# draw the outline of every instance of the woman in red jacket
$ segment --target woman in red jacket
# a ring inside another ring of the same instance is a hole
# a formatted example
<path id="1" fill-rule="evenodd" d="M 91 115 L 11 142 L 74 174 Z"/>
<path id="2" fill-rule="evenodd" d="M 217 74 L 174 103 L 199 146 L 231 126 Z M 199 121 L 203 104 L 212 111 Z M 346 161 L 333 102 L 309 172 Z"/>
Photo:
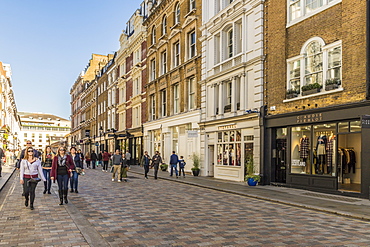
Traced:
<path id="1" fill-rule="evenodd" d="M 69 179 L 71 175 L 72 170 L 74 170 L 74 164 L 72 159 L 71 156 L 66 154 L 66 149 L 63 147 L 59 147 L 57 153 L 57 154 L 53 159 L 51 172 L 50 176 L 53 181 L 57 180 L 58 183 L 60 203 L 59 205 L 63 205 L 63 195 L 64 197 L 64 201 L 67 205 L 68 201 L 67 197 L 68 191 L 68 185 Z"/>

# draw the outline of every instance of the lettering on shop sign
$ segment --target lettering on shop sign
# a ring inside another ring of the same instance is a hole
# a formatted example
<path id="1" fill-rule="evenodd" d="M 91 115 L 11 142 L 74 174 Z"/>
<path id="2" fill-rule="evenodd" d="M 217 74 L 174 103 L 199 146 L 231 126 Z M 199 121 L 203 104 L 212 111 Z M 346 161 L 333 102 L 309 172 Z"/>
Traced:
<path id="1" fill-rule="evenodd" d="M 237 128 L 237 125 L 235 124 L 233 125 L 220 126 L 219 125 L 218 130 L 222 130 L 235 129 Z"/>
<path id="2" fill-rule="evenodd" d="M 361 121 L 362 128 L 370 128 L 370 115 L 363 115 Z"/>
<path id="3" fill-rule="evenodd" d="M 321 121 L 323 120 L 323 114 L 321 113 L 318 113 L 314 114 L 310 114 L 297 116 L 296 122 L 299 123 L 309 123 Z"/>

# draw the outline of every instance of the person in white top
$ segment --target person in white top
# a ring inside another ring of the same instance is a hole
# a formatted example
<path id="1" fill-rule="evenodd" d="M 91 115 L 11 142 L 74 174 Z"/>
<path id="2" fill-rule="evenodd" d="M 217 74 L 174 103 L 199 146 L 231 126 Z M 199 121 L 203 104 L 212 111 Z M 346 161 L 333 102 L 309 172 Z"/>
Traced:
<path id="1" fill-rule="evenodd" d="M 30 209 L 33 210 L 34 208 L 35 191 L 37 184 L 37 182 L 32 182 L 32 178 L 34 179 L 39 177 L 39 175 L 44 182 L 46 181 L 46 180 L 43 174 L 41 163 L 40 159 L 34 157 L 34 151 L 32 147 L 28 147 L 25 152 L 24 158 L 21 160 L 20 165 L 20 182 L 23 186 L 23 187 L 25 194 L 25 206 L 28 207 L 28 203 L 30 198 Z"/>

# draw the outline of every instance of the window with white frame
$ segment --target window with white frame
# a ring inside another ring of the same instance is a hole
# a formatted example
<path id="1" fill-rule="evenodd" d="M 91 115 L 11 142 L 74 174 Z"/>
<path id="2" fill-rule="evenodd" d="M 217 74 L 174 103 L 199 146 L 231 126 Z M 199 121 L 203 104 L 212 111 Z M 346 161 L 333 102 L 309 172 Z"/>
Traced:
<path id="1" fill-rule="evenodd" d="M 173 101 L 174 99 L 173 113 L 176 114 L 180 112 L 180 98 L 179 89 L 179 85 L 178 83 L 173 86 Z"/>
<path id="2" fill-rule="evenodd" d="M 126 73 L 126 71 L 125 66 L 126 66 L 124 62 L 121 66 L 120 64 L 120 75 L 121 77 L 125 75 Z"/>
<path id="3" fill-rule="evenodd" d="M 234 40 L 233 34 L 233 30 L 232 28 L 227 31 L 227 58 L 229 58 L 233 57 L 233 50 L 234 44 L 233 40 Z"/>
<path id="4" fill-rule="evenodd" d="M 167 73 L 167 52 L 165 51 L 164 50 L 161 54 L 161 73 L 162 75 L 166 73 Z"/>
<path id="5" fill-rule="evenodd" d="M 151 43 L 152 45 L 156 43 L 156 28 L 157 27 L 153 26 L 151 36 Z"/>
<path id="6" fill-rule="evenodd" d="M 111 106 L 112 105 L 111 98 L 111 90 L 109 90 L 108 93 L 108 106 Z"/>
<path id="7" fill-rule="evenodd" d="M 167 32 L 167 18 L 168 17 L 164 16 L 162 22 L 162 35 L 165 35 Z"/>
<path id="8" fill-rule="evenodd" d="M 112 90 L 112 104 L 115 105 L 116 105 L 116 90 L 114 87 Z"/>
<path id="9" fill-rule="evenodd" d="M 180 63 L 180 44 L 181 43 L 177 42 L 173 45 L 173 67 L 177 67 Z"/>
<path id="10" fill-rule="evenodd" d="M 196 97 L 195 99 L 196 90 L 195 77 L 190 77 L 188 81 L 188 109 L 191 110 L 196 108 Z"/>
<path id="11" fill-rule="evenodd" d="M 161 116 L 164 117 L 166 116 L 167 108 L 167 102 L 166 89 L 164 89 L 160 91 L 161 103 Z"/>
<path id="12" fill-rule="evenodd" d="M 303 96 L 311 94 L 313 89 L 316 93 L 328 91 L 341 87 L 341 72 L 342 66 L 341 41 L 338 41 L 331 44 L 325 45 L 324 41 L 320 38 L 313 38 L 306 42 L 306 43 L 302 48 L 302 55 L 287 60 L 288 74 L 287 96 L 290 94 L 295 94 L 295 97 L 301 95 Z"/>
<path id="13" fill-rule="evenodd" d="M 174 14 L 174 25 L 178 24 L 179 22 L 180 24 L 180 5 L 178 2 L 175 7 Z"/>
<path id="14" fill-rule="evenodd" d="M 196 4 L 195 0 L 189 0 L 189 11 L 191 11 L 195 9 L 196 5 L 194 4 Z"/>
<path id="15" fill-rule="evenodd" d="M 137 49 L 134 53 L 134 63 L 136 64 L 141 62 L 141 54 L 140 49 Z"/>
<path id="16" fill-rule="evenodd" d="M 226 105 L 231 105 L 232 101 L 232 82 L 230 81 L 229 80 L 226 84 Z"/>
<path id="17" fill-rule="evenodd" d="M 154 59 L 153 58 L 150 62 L 150 80 L 155 80 L 156 78 L 156 60 Z"/>
<path id="18" fill-rule="evenodd" d="M 328 7 L 337 4 L 341 2 L 341 0 L 288 0 L 288 17 L 289 17 L 288 21 L 290 22 L 302 18 L 311 16 L 311 15 L 324 10 Z"/>
<path id="19" fill-rule="evenodd" d="M 133 108 L 133 126 L 131 127 L 139 127 L 141 124 L 141 107 L 140 105 L 138 106 Z"/>
<path id="20" fill-rule="evenodd" d="M 134 82 L 133 85 L 133 96 L 139 95 L 141 92 L 141 85 L 140 81 L 141 81 L 139 77 L 137 78 L 136 78 L 132 81 Z"/>
<path id="21" fill-rule="evenodd" d="M 193 31 L 188 34 L 189 44 L 189 59 L 195 56 L 196 54 L 196 34 L 194 29 Z"/>
<path id="22" fill-rule="evenodd" d="M 126 95 L 125 88 L 122 88 L 121 91 L 120 103 L 125 103 L 126 101 Z"/>
<path id="23" fill-rule="evenodd" d="M 220 64 L 220 59 L 221 55 L 220 50 L 221 44 L 220 39 L 221 41 L 220 37 L 220 33 L 219 33 L 214 36 L 214 65 L 218 64 L 219 62 Z"/>
<path id="24" fill-rule="evenodd" d="M 149 101 L 150 105 L 149 109 L 150 113 L 149 111 L 150 120 L 155 120 L 156 118 L 156 105 L 155 94 L 151 94 L 153 95 L 150 95 L 149 99 L 150 99 Z"/>

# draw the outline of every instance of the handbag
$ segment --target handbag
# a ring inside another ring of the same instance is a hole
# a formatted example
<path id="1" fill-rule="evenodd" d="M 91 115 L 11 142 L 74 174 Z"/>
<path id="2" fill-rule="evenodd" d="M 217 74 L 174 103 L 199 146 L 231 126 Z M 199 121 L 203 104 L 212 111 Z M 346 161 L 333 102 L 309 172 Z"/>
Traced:
<path id="1" fill-rule="evenodd" d="M 82 168 L 78 167 L 75 168 L 75 169 L 78 175 L 79 173 L 79 176 L 82 172 Z"/>
<path id="2" fill-rule="evenodd" d="M 32 183 L 37 183 L 41 181 L 41 179 L 37 177 L 38 178 L 32 178 L 28 181 Z"/>

